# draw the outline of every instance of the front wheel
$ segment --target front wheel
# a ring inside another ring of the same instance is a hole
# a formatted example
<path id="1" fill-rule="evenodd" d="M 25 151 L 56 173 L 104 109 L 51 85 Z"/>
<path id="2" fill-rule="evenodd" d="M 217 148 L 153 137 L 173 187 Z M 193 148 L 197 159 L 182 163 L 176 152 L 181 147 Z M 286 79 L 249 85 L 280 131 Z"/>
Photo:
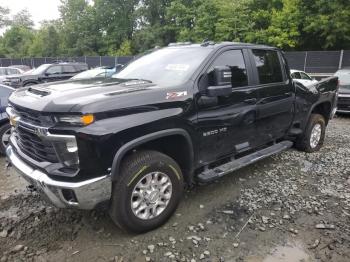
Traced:
<path id="1" fill-rule="evenodd" d="M 308 124 L 304 133 L 296 142 L 296 146 L 299 150 L 304 151 L 309 153 L 319 151 L 323 144 L 325 136 L 325 132 L 326 128 L 325 120 L 323 116 L 319 114 L 312 114 L 310 117 Z"/>
<path id="2" fill-rule="evenodd" d="M 0 155 L 5 155 L 6 153 L 6 149 L 9 143 L 9 139 L 11 134 L 11 125 L 8 123 L 4 123 L 0 128 L 0 136 L 1 140 L 0 147 Z"/>
<path id="3" fill-rule="evenodd" d="M 159 152 L 153 151 L 140 151 L 131 154 L 123 161 L 120 174 L 117 181 L 113 183 L 112 190 L 112 195 L 109 212 L 112 219 L 121 228 L 131 232 L 140 233 L 152 230 L 160 226 L 166 222 L 176 209 L 183 193 L 184 184 L 181 170 L 177 163 L 169 157 Z"/>

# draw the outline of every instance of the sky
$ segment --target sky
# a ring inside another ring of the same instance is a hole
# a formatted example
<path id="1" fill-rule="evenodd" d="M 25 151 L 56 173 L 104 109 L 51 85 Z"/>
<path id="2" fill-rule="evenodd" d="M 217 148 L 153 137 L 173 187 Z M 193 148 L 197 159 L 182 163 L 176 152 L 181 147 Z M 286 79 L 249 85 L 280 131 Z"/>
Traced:
<path id="1" fill-rule="evenodd" d="M 57 19 L 59 15 L 58 7 L 60 3 L 60 0 L 0 0 L 0 6 L 9 8 L 11 12 L 11 15 L 15 14 L 23 9 L 27 9 L 32 16 L 32 18 L 35 24 L 35 28 L 38 28 L 40 25 L 40 21 L 44 20 L 48 20 Z"/>

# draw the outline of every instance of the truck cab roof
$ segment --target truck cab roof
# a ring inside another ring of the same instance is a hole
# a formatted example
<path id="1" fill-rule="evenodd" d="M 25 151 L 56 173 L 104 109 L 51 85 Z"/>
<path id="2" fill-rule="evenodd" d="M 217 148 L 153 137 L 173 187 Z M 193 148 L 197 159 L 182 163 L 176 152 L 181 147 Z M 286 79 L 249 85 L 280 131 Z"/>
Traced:
<path id="1" fill-rule="evenodd" d="M 167 46 L 171 48 L 176 48 L 180 47 L 185 48 L 201 48 L 199 47 L 205 48 L 218 49 L 224 47 L 245 48 L 267 49 L 278 49 L 278 48 L 270 46 L 264 45 L 247 43 L 237 42 L 228 42 L 230 41 L 220 42 L 216 43 L 211 41 L 207 41 L 200 44 L 196 43 L 187 42 L 183 42 L 171 43 Z"/>

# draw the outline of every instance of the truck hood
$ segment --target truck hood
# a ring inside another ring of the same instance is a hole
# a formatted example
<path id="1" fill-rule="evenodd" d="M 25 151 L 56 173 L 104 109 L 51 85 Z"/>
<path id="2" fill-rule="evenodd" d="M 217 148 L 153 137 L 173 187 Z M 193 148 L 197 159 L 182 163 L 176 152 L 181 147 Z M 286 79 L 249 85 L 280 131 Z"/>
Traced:
<path id="1" fill-rule="evenodd" d="M 123 108 L 139 106 L 149 102 L 147 97 L 153 96 L 153 102 L 158 102 L 165 99 L 166 95 L 165 89 L 158 86 L 147 81 L 141 80 L 134 80 L 107 78 L 95 78 L 93 79 L 84 79 L 63 81 L 54 83 L 37 85 L 18 89 L 10 96 L 9 101 L 15 105 L 34 110 L 44 112 L 68 112 L 91 113 L 96 113 Z"/>
<path id="2" fill-rule="evenodd" d="M 14 79 L 20 79 L 21 81 L 30 80 L 38 79 L 39 77 L 39 75 L 35 75 L 29 74 L 30 75 L 22 74 L 19 74 L 15 75 L 9 75 L 5 78 L 9 80 Z"/>

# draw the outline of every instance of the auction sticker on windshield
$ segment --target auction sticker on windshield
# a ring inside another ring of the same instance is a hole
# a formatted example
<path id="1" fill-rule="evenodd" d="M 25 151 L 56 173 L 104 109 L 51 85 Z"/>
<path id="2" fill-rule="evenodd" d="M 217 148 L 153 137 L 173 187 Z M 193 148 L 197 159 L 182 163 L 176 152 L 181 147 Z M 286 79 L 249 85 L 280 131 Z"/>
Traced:
<path id="1" fill-rule="evenodd" d="M 189 65 L 187 64 L 169 64 L 166 66 L 166 70 L 177 71 L 187 71 L 189 69 Z"/>

